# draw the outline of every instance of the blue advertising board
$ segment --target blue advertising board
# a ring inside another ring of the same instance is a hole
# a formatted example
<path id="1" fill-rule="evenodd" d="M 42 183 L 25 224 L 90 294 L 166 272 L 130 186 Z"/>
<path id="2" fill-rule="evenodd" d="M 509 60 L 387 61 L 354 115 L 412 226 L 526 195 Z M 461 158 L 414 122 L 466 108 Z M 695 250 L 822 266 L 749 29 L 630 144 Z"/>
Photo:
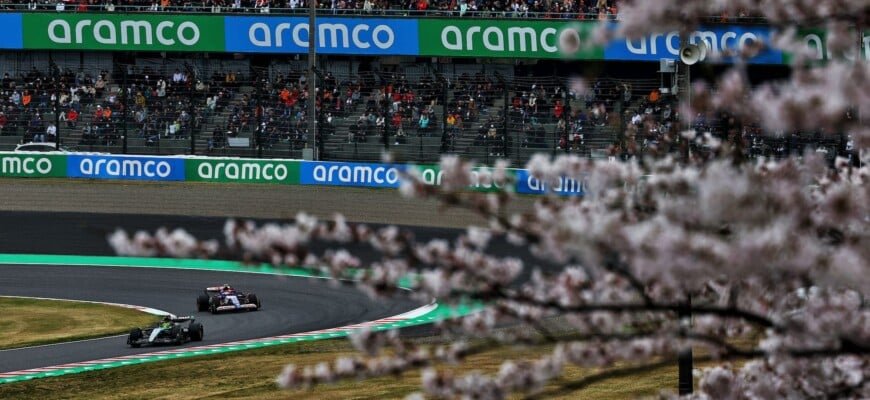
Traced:
<path id="1" fill-rule="evenodd" d="M 550 189 L 546 183 L 532 176 L 527 169 L 518 169 L 516 172 L 516 193 L 527 194 L 546 194 Z M 561 177 L 556 186 L 551 189 L 554 194 L 568 196 L 584 196 L 584 184 L 574 179 Z"/>
<path id="2" fill-rule="evenodd" d="M 68 156 L 67 171 L 67 176 L 73 178 L 113 179 L 128 180 L 169 181 L 185 181 L 185 160 L 181 158 L 133 156 L 99 155 L 88 155 L 72 154 Z"/>
<path id="3" fill-rule="evenodd" d="M 315 36 L 317 54 L 375 55 L 419 55 L 418 26 L 416 20 L 367 18 L 317 18 L 317 30 Z M 226 52 L 295 53 L 307 53 L 309 37 L 308 17 L 225 17 Z"/>
<path id="4" fill-rule="evenodd" d="M 401 183 L 401 173 L 408 169 L 408 165 L 403 165 L 356 163 L 321 162 L 307 161 L 301 163 L 300 174 L 300 184 L 309 185 L 348 186 L 390 188 L 398 188 Z"/>
<path id="5" fill-rule="evenodd" d="M 783 62 L 783 55 L 782 51 L 772 48 L 771 43 L 772 28 L 768 26 L 755 26 L 723 25 L 702 27 L 689 36 L 689 42 L 694 44 L 703 40 L 707 42 L 709 51 L 707 62 L 732 63 L 736 58 L 724 56 L 723 52 L 727 50 L 729 54 L 739 54 L 740 49 L 751 43 L 764 43 L 764 48 L 755 56 L 747 60 L 751 64 L 779 64 Z M 605 47 L 603 57 L 607 60 L 650 61 L 657 61 L 661 59 L 679 59 L 680 39 L 679 32 L 675 31 L 668 33 L 656 34 L 635 40 L 625 39 L 614 40 Z"/>
<path id="6" fill-rule="evenodd" d="M 23 49 L 23 31 L 22 14 L 0 14 L 0 48 L 5 49 Z"/>

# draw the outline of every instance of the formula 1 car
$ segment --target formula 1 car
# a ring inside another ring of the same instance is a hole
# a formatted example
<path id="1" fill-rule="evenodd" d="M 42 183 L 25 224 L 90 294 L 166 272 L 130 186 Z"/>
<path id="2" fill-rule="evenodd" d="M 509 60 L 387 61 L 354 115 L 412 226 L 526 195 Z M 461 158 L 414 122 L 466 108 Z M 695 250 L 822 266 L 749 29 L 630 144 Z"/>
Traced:
<path id="1" fill-rule="evenodd" d="M 127 344 L 135 348 L 145 345 L 174 344 L 177 345 L 192 341 L 202 341 L 204 332 L 202 324 L 195 322 L 194 318 L 190 316 L 179 317 L 172 315 L 166 315 L 162 321 L 145 328 L 134 328 L 131 330 L 127 340 Z"/>
<path id="2" fill-rule="evenodd" d="M 261 308 L 261 304 L 255 293 L 237 291 L 227 284 L 226 285 L 205 288 L 204 293 L 198 296 L 196 303 L 198 312 L 209 311 L 212 313 L 218 313 L 226 311 L 256 311 Z"/>

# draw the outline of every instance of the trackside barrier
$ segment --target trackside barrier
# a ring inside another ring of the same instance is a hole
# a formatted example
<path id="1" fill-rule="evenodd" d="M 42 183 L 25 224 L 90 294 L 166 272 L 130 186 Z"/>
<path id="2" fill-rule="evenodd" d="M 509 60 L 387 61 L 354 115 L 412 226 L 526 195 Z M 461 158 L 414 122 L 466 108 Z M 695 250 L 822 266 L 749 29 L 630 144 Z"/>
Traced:
<path id="1" fill-rule="evenodd" d="M 44 153 L 0 153 L 0 176 L 7 177 L 26 177 L 30 178 L 53 177 L 67 177 L 67 157 L 64 155 L 47 155 Z"/>
<path id="2" fill-rule="evenodd" d="M 50 177 L 150 181 L 176 181 L 336 186 L 383 188 L 398 188 L 401 183 L 401 176 L 405 173 L 414 173 L 429 185 L 442 185 L 443 173 L 438 165 L 416 165 L 312 161 L 281 159 L 255 159 L 188 156 L 142 156 L 78 153 L 55 154 L 12 152 L 0 152 L 0 177 L 18 177 L 37 178 Z M 554 185 L 548 185 L 534 177 L 526 169 L 509 169 L 505 172 L 514 183 L 507 187 L 493 182 L 488 173 L 493 170 L 488 167 L 476 167 L 472 172 L 469 190 L 487 192 L 511 191 L 522 194 L 545 194 L 551 191 L 557 195 L 580 196 L 584 195 L 584 183 L 573 179 L 563 178 Z"/>
<path id="3" fill-rule="evenodd" d="M 301 162 L 297 160 L 220 158 L 208 157 L 187 157 L 184 164 L 185 176 L 185 181 L 248 183 L 263 183 L 286 184 L 294 185 L 299 184 L 300 168 Z"/>
<path id="4" fill-rule="evenodd" d="M 109 179 L 154 181 L 185 181 L 184 159 L 177 157 L 110 155 L 76 154 L 74 153 L 67 156 L 67 177 L 76 178 Z"/>

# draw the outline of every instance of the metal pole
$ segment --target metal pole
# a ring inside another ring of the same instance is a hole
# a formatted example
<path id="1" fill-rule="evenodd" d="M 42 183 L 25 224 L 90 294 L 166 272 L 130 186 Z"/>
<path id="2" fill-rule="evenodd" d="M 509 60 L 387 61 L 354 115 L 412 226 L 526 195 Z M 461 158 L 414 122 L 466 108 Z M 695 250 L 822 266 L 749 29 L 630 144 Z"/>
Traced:
<path id="1" fill-rule="evenodd" d="M 311 70 L 316 78 L 319 79 L 321 90 L 317 91 L 317 94 L 315 98 L 320 105 L 320 112 L 317 114 L 315 106 L 316 120 L 314 120 L 314 116 L 312 114 L 312 120 L 316 122 L 317 129 L 313 130 L 309 130 L 313 133 L 314 143 L 311 145 L 315 152 L 314 159 L 319 161 L 323 156 L 323 138 L 322 138 L 324 115 L 325 114 L 324 93 L 326 89 L 325 78 L 322 72 L 317 67 L 313 67 Z M 312 81 L 315 87 L 317 87 L 317 80 Z M 309 145 L 308 140 L 306 140 L 306 149 Z M 313 124 L 309 121 L 309 127 Z"/>
<path id="2" fill-rule="evenodd" d="M 59 115 L 61 111 L 60 104 L 60 91 L 55 86 L 55 103 L 54 107 L 55 125 L 55 143 L 58 150 L 61 148 L 61 138 L 60 140 L 61 133 Z M 57 81 L 56 85 L 60 83 Z"/>
<path id="3" fill-rule="evenodd" d="M 385 152 L 389 152 L 389 145 L 390 147 L 389 138 L 389 124 L 386 120 L 386 117 L 382 114 L 383 118 L 385 119 L 383 128 L 382 133 L 382 139 L 384 146 L 384 148 Z"/>
<path id="4" fill-rule="evenodd" d="M 501 148 L 502 157 L 506 157 L 507 149 L 508 127 L 510 117 L 508 111 L 509 91 L 507 82 L 503 81 L 503 93 L 504 99 L 503 112 L 504 120 L 502 126 L 502 150 Z"/>
<path id="5" fill-rule="evenodd" d="M 679 395 L 686 395 L 692 393 L 694 383 L 692 374 L 693 364 L 693 354 L 691 345 L 686 347 L 678 352 L 678 391 Z M 678 315 L 681 325 L 685 318 L 687 325 L 691 325 L 691 297 L 687 297 L 686 302 L 679 308 Z M 688 330 L 690 326 L 684 327 Z"/>
<path id="6" fill-rule="evenodd" d="M 188 79 L 189 83 L 188 90 L 188 97 L 189 105 L 188 103 L 189 116 L 188 128 L 190 135 L 190 154 L 194 155 L 196 149 L 195 142 L 194 123 L 195 125 L 194 109 L 195 111 L 193 95 L 194 87 L 195 83 L 194 82 L 195 76 L 190 68 L 188 68 Z"/>
<path id="7" fill-rule="evenodd" d="M 867 53 L 863 55 L 866 59 L 862 59 L 862 52 L 864 43 L 864 36 L 865 22 L 863 18 L 860 18 L 856 25 L 857 37 L 858 46 L 855 59 L 856 65 L 859 65 L 863 62 L 870 62 L 870 44 L 867 48 Z M 854 120 L 860 127 L 862 124 L 862 116 L 861 103 L 859 102 L 855 104 Z M 860 168 L 861 164 L 860 152 L 857 152 L 859 161 L 857 164 Z"/>
<path id="8" fill-rule="evenodd" d="M 316 140 L 316 106 L 315 102 L 316 90 L 315 72 L 316 64 L 316 32 L 317 28 L 316 21 L 316 0 L 309 0 L 309 13 L 308 34 L 309 38 L 308 55 L 308 62 L 309 66 L 308 71 L 309 99 L 308 97 L 308 129 L 306 143 L 306 148 Z M 314 146 L 314 161 L 319 159 L 318 146 Z"/>
<path id="9" fill-rule="evenodd" d="M 314 142 L 315 153 L 314 160 L 320 160 L 323 155 L 324 150 L 323 145 L 324 140 L 322 136 L 323 135 L 323 131 L 326 106 L 323 99 L 326 88 L 325 83 L 321 83 L 322 90 L 320 90 L 319 99 L 321 109 L 317 117 L 317 127 L 314 133 Z"/>
<path id="10" fill-rule="evenodd" d="M 678 352 L 678 393 L 681 395 L 692 394 L 694 383 L 692 374 L 693 364 L 693 357 L 691 345 L 686 347 Z M 683 305 L 678 311 L 678 318 L 680 321 L 687 320 L 687 325 L 691 323 L 691 297 L 687 295 L 687 298 Z M 690 76 L 691 65 L 686 64 L 686 99 L 688 107 L 691 111 L 691 95 L 692 88 Z M 693 120 L 692 112 L 686 117 L 689 124 L 688 128 L 692 130 Z M 685 39 L 681 39 L 681 48 L 688 43 Z M 690 329 L 690 325 L 684 329 Z"/>
<path id="11" fill-rule="evenodd" d="M 127 81 L 128 75 L 127 66 L 124 66 L 123 71 L 123 82 L 122 82 L 124 93 L 124 100 L 122 114 L 123 131 L 122 148 L 122 154 L 127 154 L 128 150 L 128 143 L 127 120 L 127 109 L 129 105 L 129 93 L 127 90 Z"/>
<path id="12" fill-rule="evenodd" d="M 447 139 L 447 130 L 446 123 L 448 111 L 448 87 L 446 79 L 442 78 L 438 80 L 440 80 L 440 85 L 442 88 L 442 117 L 441 124 L 442 138 Z"/>

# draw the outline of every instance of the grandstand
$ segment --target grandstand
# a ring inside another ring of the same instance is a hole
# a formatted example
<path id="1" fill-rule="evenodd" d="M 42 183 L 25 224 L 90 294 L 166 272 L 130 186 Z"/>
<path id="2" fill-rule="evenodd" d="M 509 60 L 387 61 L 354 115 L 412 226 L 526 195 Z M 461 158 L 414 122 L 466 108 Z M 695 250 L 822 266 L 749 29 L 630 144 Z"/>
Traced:
<path id="1" fill-rule="evenodd" d="M 456 154 L 486 163 L 503 157 L 520 166 L 534 153 L 571 153 L 594 158 L 617 157 L 627 158 L 649 152 L 686 152 L 678 133 L 682 128 L 675 95 L 689 90 L 687 78 L 681 74 L 665 85 L 656 63 L 632 61 L 634 56 L 613 61 L 597 55 L 569 61 L 531 46 L 532 52 L 512 51 L 516 58 L 472 52 L 472 34 L 461 57 L 397 55 L 379 55 L 370 51 L 318 54 L 317 81 L 311 91 L 306 55 L 298 49 L 291 51 L 242 47 L 237 51 L 218 51 L 206 46 L 202 51 L 134 51 L 138 46 L 101 46 L 60 42 L 22 46 L 23 51 L 0 53 L 0 69 L 5 73 L 0 94 L 0 150 L 10 150 L 16 144 L 42 138 L 53 124 L 63 145 L 84 151 L 139 154 L 183 154 L 303 159 L 305 148 L 314 149 L 317 159 L 341 161 L 378 161 L 387 150 L 397 162 L 436 162 L 442 154 Z M 93 16 L 117 23 L 117 15 L 144 15 L 143 23 L 161 23 L 163 15 L 267 13 L 271 17 L 302 12 L 306 4 L 290 2 L 206 2 L 202 4 L 130 1 L 116 6 L 66 3 L 61 13 L 69 13 L 79 36 L 82 18 Z M 847 135 L 823 138 L 816 133 L 795 133 L 769 138 L 750 121 L 732 121 L 725 115 L 695 117 L 695 125 L 729 140 L 738 140 L 749 155 L 783 156 L 812 146 L 833 156 L 850 152 Z M 366 3 L 336 2 L 342 7 L 320 4 L 322 16 L 370 16 L 374 22 L 399 27 L 404 18 L 382 19 L 383 14 L 403 13 L 422 21 L 429 17 L 456 17 L 460 6 L 470 7 L 475 2 L 435 2 L 422 11 L 417 1 L 406 4 L 380 2 L 378 8 L 367 9 Z M 500 11 L 466 11 L 461 17 L 513 16 L 539 17 L 540 47 L 545 48 L 545 34 L 553 19 L 569 20 L 604 19 L 618 16 L 615 1 L 580 2 L 570 2 L 571 10 L 549 15 L 544 2 L 529 2 L 533 6 L 521 16 L 512 4 Z M 6 8 L 41 21 L 56 17 L 61 3 L 9 3 Z M 308 132 L 307 103 L 316 102 L 316 132 Z M 586 90 L 579 94 L 572 80 L 576 70 L 587 76 Z M 720 17 L 720 23 L 758 22 L 745 15 Z M 486 21 L 493 29 L 517 25 Z M 57 26 L 48 24 L 49 36 L 58 35 Z M 440 24 L 458 24 L 455 19 L 444 19 Z M 180 26 L 178 40 L 186 38 Z"/>
<path id="2" fill-rule="evenodd" d="M 122 137 L 127 135 L 126 151 L 137 154 L 186 154 L 298 158 L 309 139 L 305 113 L 308 93 L 299 82 L 305 73 L 305 62 L 277 63 L 259 68 L 232 60 L 220 62 L 140 57 L 124 67 L 95 64 L 81 69 L 81 74 L 58 64 L 44 72 L 35 65 L 11 71 L 3 102 L 7 120 L 0 139 L 4 148 L 33 139 L 34 133 L 53 120 L 59 124 L 62 144 L 79 150 L 123 153 Z M 554 76 L 514 77 L 513 69 L 500 66 L 489 71 L 475 64 L 420 67 L 416 64 L 398 65 L 391 70 L 360 75 L 349 72 L 359 67 L 349 60 L 328 60 L 323 63 L 322 98 L 317 99 L 323 136 L 321 159 L 328 160 L 354 160 L 377 161 L 385 149 L 392 151 L 399 162 L 436 161 L 443 153 L 454 153 L 484 161 L 503 156 L 522 164 L 533 152 L 579 152 L 591 156 L 602 156 L 618 136 L 619 126 L 612 121 L 583 121 L 585 139 L 581 147 L 560 146 L 559 120 L 553 114 L 556 101 L 579 116 L 591 103 L 568 92 L 568 79 Z M 615 120 L 623 102 L 608 98 L 603 100 Z M 34 93 L 26 106 L 9 99 L 16 93 Z M 99 80 L 106 81 L 104 88 L 89 95 L 85 93 Z M 651 89 L 656 82 L 633 81 L 634 87 Z M 65 119 L 72 109 L 79 115 L 74 124 Z M 75 95 L 66 94 L 74 86 L 79 88 Z M 429 124 L 421 127 L 422 118 L 429 118 Z M 31 123 L 38 116 L 42 124 Z"/>

